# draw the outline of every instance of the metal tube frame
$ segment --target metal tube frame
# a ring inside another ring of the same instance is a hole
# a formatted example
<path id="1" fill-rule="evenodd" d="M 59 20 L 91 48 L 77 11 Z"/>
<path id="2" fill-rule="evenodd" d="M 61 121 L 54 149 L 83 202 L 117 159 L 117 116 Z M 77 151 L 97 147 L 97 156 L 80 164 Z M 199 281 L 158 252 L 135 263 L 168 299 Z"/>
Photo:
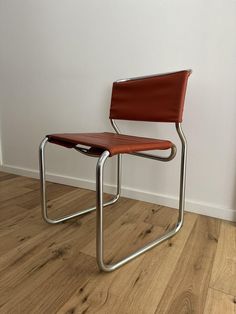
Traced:
<path id="1" fill-rule="evenodd" d="M 97 220 L 97 232 L 96 237 L 97 241 L 96 246 L 97 254 L 97 262 L 100 269 L 105 272 L 110 272 L 115 270 L 120 267 L 149 250 L 166 240 L 170 238 L 176 234 L 181 228 L 183 224 L 184 218 L 185 193 L 186 173 L 187 145 L 186 139 L 182 130 L 180 123 L 176 123 L 176 129 L 180 139 L 182 148 L 181 151 L 180 183 L 179 196 L 179 212 L 178 219 L 173 229 L 164 234 L 160 237 L 150 242 L 141 248 L 117 262 L 113 264 L 105 264 L 104 259 L 104 245 L 103 222 L 103 176 L 104 166 L 106 161 L 109 156 L 109 151 L 105 151 L 98 160 L 96 172 L 96 178 Z M 114 120 L 111 120 L 112 126 L 119 135 L 120 132 Z M 150 158 L 150 155 L 148 154 L 135 153 L 135 155 L 146 158 Z M 157 156 L 156 160 L 164 161 Z M 151 157 L 153 160 L 155 156 L 151 155 Z"/>
<path id="2" fill-rule="evenodd" d="M 157 77 L 164 76 L 170 74 L 181 72 L 183 71 L 177 71 L 175 72 L 169 72 L 157 74 L 153 74 L 149 75 L 141 76 L 129 78 L 124 78 L 116 80 L 117 83 L 122 82 L 131 81 L 144 79 L 148 78 Z M 191 69 L 187 69 L 189 70 L 185 70 L 188 71 L 190 75 L 192 72 L 192 70 Z"/>
<path id="3" fill-rule="evenodd" d="M 150 159 L 152 159 L 165 162 L 169 161 L 175 158 L 177 151 L 176 146 L 173 144 L 172 148 L 171 146 L 171 151 L 169 156 L 165 157 L 150 154 L 138 152 L 128 153 L 131 155 L 133 155 Z M 120 131 L 116 123 L 112 118 L 111 121 L 110 119 L 113 128 L 117 134 L 120 134 Z"/>
<path id="4" fill-rule="evenodd" d="M 121 155 L 117 155 L 117 191 L 115 197 L 110 201 L 106 203 L 103 203 L 103 186 L 104 166 L 107 159 L 110 155 L 109 151 L 104 151 L 99 157 L 96 168 L 96 206 L 56 219 L 52 219 L 48 217 L 47 208 L 46 183 L 45 168 L 45 147 L 48 141 L 47 137 L 41 142 L 39 152 L 40 177 L 41 181 L 41 192 L 42 214 L 43 217 L 46 222 L 52 224 L 56 224 L 92 211 L 96 210 L 96 247 L 97 263 L 100 269 L 105 272 L 109 272 L 113 271 L 166 240 L 172 237 L 179 231 L 183 224 L 184 216 L 185 194 L 186 173 L 187 143 L 180 123 L 176 123 L 176 129 L 181 142 L 181 158 L 180 177 L 179 200 L 179 212 L 178 219 L 173 229 L 164 234 L 160 237 L 150 242 L 141 248 L 117 262 L 113 264 L 105 264 L 104 259 L 104 239 L 103 216 L 103 207 L 114 204 L 119 199 L 121 191 Z M 141 157 L 162 161 L 168 161 L 174 158 L 176 153 L 176 147 L 171 152 L 170 156 L 166 157 L 163 157 L 147 154 L 136 152 L 131 154 Z M 116 132 L 119 134 L 120 132 L 114 120 L 111 120 L 111 123 Z M 89 151 L 87 154 L 85 149 L 75 149 L 81 152 L 89 155 Z"/>
<path id="5" fill-rule="evenodd" d="M 45 161 L 45 149 L 46 145 L 48 142 L 48 138 L 46 137 L 41 143 L 39 149 L 39 159 L 40 181 L 41 197 L 42 215 L 43 219 L 48 223 L 53 224 L 61 223 L 62 222 L 79 216 L 96 210 L 96 206 L 82 210 L 66 216 L 57 219 L 53 219 L 48 217 L 47 201 L 46 186 Z M 121 186 L 121 170 L 120 172 L 121 164 L 121 155 L 117 155 L 117 189 L 116 194 L 113 199 L 103 204 L 104 207 L 111 205 L 117 202 L 120 196 Z M 88 154 L 90 156 L 94 156 L 89 154 Z"/>

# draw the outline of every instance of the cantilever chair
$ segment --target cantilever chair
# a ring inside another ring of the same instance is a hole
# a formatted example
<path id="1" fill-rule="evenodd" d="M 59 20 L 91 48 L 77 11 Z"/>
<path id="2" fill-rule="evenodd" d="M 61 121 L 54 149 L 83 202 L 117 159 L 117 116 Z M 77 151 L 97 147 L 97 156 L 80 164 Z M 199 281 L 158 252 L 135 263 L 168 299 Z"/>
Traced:
<path id="1" fill-rule="evenodd" d="M 96 238 L 97 262 L 100 269 L 106 272 L 113 271 L 126 263 L 176 234 L 183 225 L 185 196 L 186 157 L 187 151 L 186 140 L 181 127 L 187 81 L 192 70 L 182 70 L 184 71 L 119 80 L 113 83 L 113 86 L 110 111 L 110 120 L 115 132 L 93 133 L 68 133 L 47 135 L 40 144 L 40 174 L 41 182 L 42 214 L 45 221 L 51 224 L 56 224 L 89 212 L 96 210 Z M 104 259 L 104 248 L 103 211 L 104 207 L 114 204 L 119 199 L 121 190 L 121 154 L 130 154 L 142 157 L 165 162 L 172 160 L 176 154 L 176 147 L 171 141 L 133 136 L 121 134 L 114 120 L 130 120 L 174 123 L 182 145 L 181 156 L 179 198 L 179 215 L 174 228 L 121 260 L 114 264 L 105 264 Z M 73 149 L 88 156 L 98 157 L 96 172 L 96 206 L 56 219 L 48 218 L 47 205 L 45 171 L 45 147 L 48 142 Z M 105 203 L 103 201 L 103 172 L 105 163 L 108 157 L 112 157 L 117 155 L 117 192 L 113 199 Z M 158 156 L 142 152 L 151 150 L 169 150 L 170 154 L 166 157 Z"/>

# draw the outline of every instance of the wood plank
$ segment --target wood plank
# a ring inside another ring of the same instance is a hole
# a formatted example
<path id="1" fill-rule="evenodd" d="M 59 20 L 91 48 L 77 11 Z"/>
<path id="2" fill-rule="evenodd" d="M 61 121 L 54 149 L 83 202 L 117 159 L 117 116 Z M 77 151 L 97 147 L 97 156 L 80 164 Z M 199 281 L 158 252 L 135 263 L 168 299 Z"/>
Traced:
<path id="1" fill-rule="evenodd" d="M 105 259 L 110 262 L 114 262 L 131 253 L 138 249 L 147 243 L 155 239 L 164 233 L 168 231 L 169 228 L 173 228 L 173 223 L 176 222 L 178 211 L 166 207 L 164 212 L 160 210 L 160 206 L 145 202 L 136 201 L 134 205 L 132 206 L 112 224 L 108 225 L 104 233 Z M 81 251 L 84 253 L 95 257 L 96 251 L 96 241 L 94 238 L 93 241 Z M 147 223 L 148 221 L 156 223 L 155 224 Z M 169 219 L 169 221 L 166 220 L 166 215 Z"/>
<path id="2" fill-rule="evenodd" d="M 9 175 L 10 176 L 19 177 L 19 176 L 6 172 L 2 171 L 0 171 L 0 177 L 8 176 Z"/>
<path id="3" fill-rule="evenodd" d="M 37 314 L 46 313 L 55 313 L 58 308 L 71 296 L 78 286 L 80 284 L 84 284 L 93 273 L 97 272 L 97 267 L 95 259 L 78 252 L 75 247 L 74 249 L 70 248 L 70 249 L 58 252 L 55 256 L 47 261 L 57 266 L 59 263 L 61 267 L 56 267 L 56 271 L 50 273 L 47 278 L 44 271 L 44 281 L 41 276 L 34 279 L 29 286 L 27 280 L 23 286 L 18 290 L 13 299 L 9 300 L 10 302 L 4 304 L 0 309 L 1 313 L 33 313 Z"/>
<path id="4" fill-rule="evenodd" d="M 212 267 L 217 246 L 219 234 L 220 221 L 215 219 L 204 216 L 198 216 L 198 218 L 191 234 L 186 244 L 178 263 L 162 297 L 160 302 L 157 306 L 156 313 L 203 313 L 210 277 Z"/>
<path id="5" fill-rule="evenodd" d="M 9 303 L 8 306 L 12 307 L 12 311 L 16 307 L 27 297 L 31 299 L 42 284 L 51 278 L 54 278 L 54 274 L 60 269 L 65 266 L 70 269 L 68 258 L 80 264 L 79 257 L 79 250 L 81 246 L 87 243 L 93 236 L 94 224 L 78 225 L 73 223 L 62 224 L 55 226 L 50 226 L 33 238 L 23 243 L 0 258 L 0 275 L 1 279 L 0 288 L 0 307 Z M 41 295 L 37 295 L 37 298 L 47 298 L 48 291 Z M 63 270 L 62 275 L 67 277 L 68 273 Z M 14 298 L 12 301 L 12 294 L 14 294 Z M 91 233 L 87 234 L 88 230 Z"/>
<path id="6" fill-rule="evenodd" d="M 0 296 L 0 306 L 5 307 L 6 304 L 11 303 L 9 306 L 17 307 L 17 304 L 23 302 L 28 294 L 31 299 L 33 289 L 37 294 L 38 289 L 47 279 L 54 278 L 54 273 L 61 269 L 65 263 L 64 255 L 70 257 L 75 261 L 79 259 L 80 249 L 95 237 L 95 213 L 57 225 L 53 226 L 45 224 L 45 229 L 40 231 L 38 235 L 28 239 L 25 242 L 19 243 L 17 247 L 0 257 L 0 275 L 1 279 Z M 105 211 L 114 221 L 121 212 L 126 210 L 125 206 L 122 208 L 116 209 L 111 217 L 111 211 Z M 59 280 L 66 280 L 67 272 L 61 271 L 64 277 L 58 276 Z M 12 293 L 14 293 L 15 301 L 11 300 Z M 40 298 L 48 297 L 41 295 Z M 66 261 L 67 267 L 70 267 L 68 263 Z M 115 210 L 116 205 L 112 206 Z M 88 196 L 85 200 L 88 201 Z M 93 258 L 95 266 L 95 259 Z M 39 298 L 38 294 L 36 298 Z M 56 286 L 60 284 L 59 282 Z"/>
<path id="7" fill-rule="evenodd" d="M 148 224 L 160 227 L 165 230 L 171 229 L 173 227 L 177 220 L 178 216 L 178 210 L 176 209 L 171 208 L 151 203 L 139 201 L 136 201 L 135 206 L 134 206 L 127 211 L 125 215 L 122 215 L 122 219 L 121 224 L 127 223 L 131 222 L 132 223 L 139 220 Z"/>
<path id="8" fill-rule="evenodd" d="M 31 191 L 29 188 L 22 187 L 6 186 L 1 186 L 0 189 L 0 202 L 4 202 L 5 201 L 21 195 Z"/>
<path id="9" fill-rule="evenodd" d="M 111 273 L 107 273 L 99 272 L 92 274 L 87 282 L 78 285 L 77 289 L 70 299 L 59 309 L 57 311 L 58 314 L 73 313 L 98 313 L 102 314 L 107 313 L 133 313 L 129 307 L 126 311 L 120 311 L 119 306 L 121 306 L 122 301 L 119 295 L 114 292 L 118 286 L 121 293 L 123 290 L 129 283 L 132 277 L 134 277 L 136 272 L 137 266 L 143 261 L 143 255 L 125 266 Z M 114 307 L 114 305 L 119 305 L 117 311 Z M 115 290 L 112 290 L 114 286 Z"/>
<path id="10" fill-rule="evenodd" d="M 0 208 L 1 218 L 5 219 L 9 218 L 11 213 L 10 209 L 14 206 L 19 206 L 23 208 L 30 209 L 37 207 L 35 206 L 40 206 L 40 193 L 39 189 L 36 190 L 32 189 L 30 184 L 26 187 L 31 190 L 30 191 L 26 193 L 18 195 L 17 196 L 13 195 L 13 197 L 1 202 L 0 204 Z M 70 187 L 58 184 L 53 184 L 49 183 L 48 185 L 47 183 L 47 195 L 48 201 L 52 200 L 59 197 L 59 196 L 72 191 L 77 190 L 76 188 L 72 187 Z"/>
<path id="11" fill-rule="evenodd" d="M 22 242 L 30 239 L 41 232 L 47 229 L 50 226 L 44 222 L 41 216 L 41 208 L 37 207 L 33 210 L 23 210 L 18 214 L 11 218 L 3 221 L 0 226 L 0 250 L 2 254 L 6 253 Z M 50 205 L 56 203 L 58 206 L 58 208 L 53 208 L 53 212 L 60 212 L 56 215 L 63 215 L 64 210 L 63 206 L 67 204 L 71 198 L 71 193 L 74 193 L 77 200 L 79 199 L 78 203 L 84 205 L 88 200 L 88 192 L 84 190 L 79 190 L 77 191 L 73 191 L 62 196 L 54 200 L 50 201 Z"/>
<path id="12" fill-rule="evenodd" d="M 4 182 L 0 182 L 0 186 L 1 188 L 5 187 L 9 187 L 9 188 L 13 187 L 14 188 L 19 187 L 19 188 L 23 187 L 27 187 L 27 185 L 32 184 L 37 179 L 34 179 L 27 177 L 13 176 L 13 178 L 9 179 L 8 180 Z"/>
<path id="13" fill-rule="evenodd" d="M 104 235 L 105 242 L 106 260 L 112 261 L 116 261 L 124 256 L 128 254 L 142 246 L 144 242 L 149 242 L 154 239 L 158 229 L 157 227 L 143 222 L 142 219 L 137 216 L 139 212 L 143 213 L 147 207 L 152 207 L 153 205 L 148 203 L 136 202 L 131 208 L 117 219 L 114 223 L 109 225 L 105 230 Z M 94 238 L 87 246 L 83 248 L 82 252 L 95 257 L 96 253 L 96 239 Z M 159 233 L 161 233 L 162 229 L 161 231 L 159 227 Z"/>
<path id="14" fill-rule="evenodd" d="M 203 314 L 224 314 L 222 313 L 231 314 L 235 314 L 236 312 L 236 300 L 235 296 L 230 295 L 222 293 L 222 292 L 209 288 L 207 296 L 206 305 Z"/>
<path id="15" fill-rule="evenodd" d="M 0 182 L 4 181 L 14 178 L 18 177 L 15 175 L 6 173 L 0 172 Z"/>
<path id="16" fill-rule="evenodd" d="M 4 181 L 0 181 L 0 204 L 1 204 L 6 201 L 14 198 L 21 195 L 26 193 L 32 191 L 28 186 L 28 184 L 32 183 L 32 179 L 25 177 L 18 177 L 18 176 Z"/>
<path id="17" fill-rule="evenodd" d="M 98 271 L 95 258 L 95 241 L 96 213 L 94 212 L 55 226 L 44 223 L 41 219 L 39 185 L 38 180 L 0 173 L 1 202 L 0 207 L 1 222 L 0 232 L 0 313 L 68 313 L 96 313 L 100 314 L 121 313 L 142 313 L 146 314 L 161 313 L 200 313 L 235 313 L 236 277 L 235 224 L 197 215 L 186 212 L 184 226 L 177 235 L 114 272 L 107 274 Z M 104 209 L 104 222 L 107 258 L 111 262 L 129 253 L 173 227 L 178 213 L 177 210 L 144 202 L 122 198 L 114 205 Z M 95 192 L 56 184 L 48 183 L 49 214 L 58 216 L 92 206 L 95 202 Z M 105 200 L 110 199 L 109 195 L 105 194 Z"/>
<path id="18" fill-rule="evenodd" d="M 186 221 L 182 231 L 170 240 L 165 242 L 159 246 L 150 251 L 113 273 L 107 274 L 103 278 L 95 277 L 88 282 L 85 287 L 80 287 L 68 302 L 60 309 L 59 313 L 69 313 L 73 308 L 73 313 L 80 313 L 84 310 L 88 309 L 88 313 L 123 313 L 154 313 L 157 303 L 165 289 L 166 283 L 174 270 L 185 244 L 196 220 L 197 216 L 193 214 L 186 214 Z M 156 236 L 162 231 L 158 228 L 153 230 L 152 236 Z M 165 218 L 160 216 L 160 223 L 164 224 Z M 132 223 L 127 223 L 128 230 Z M 125 247 L 128 241 L 122 243 Z M 84 303 L 85 296 L 89 296 Z M 143 243 L 147 241 L 144 237 Z M 115 224 L 109 228 L 113 228 Z M 138 206 L 140 210 L 140 204 Z"/>
<path id="19" fill-rule="evenodd" d="M 215 259 L 213 267 L 211 279 L 210 286 L 215 289 L 220 290 L 227 294 L 236 295 L 236 227 L 235 223 L 231 223 L 223 221 L 221 225 L 220 236 L 219 240 Z"/>
<path id="20" fill-rule="evenodd" d="M 84 221 L 79 225 L 73 222 L 56 226 L 49 226 L 47 230 L 40 233 L 40 238 L 45 240 L 43 242 L 36 237 L 27 241 L 19 247 L 15 251 L 13 255 L 9 251 L 5 259 L 0 260 L 0 268 L 4 268 L 3 273 L 0 272 L 2 286 L 2 290 L 0 294 L 0 305 L 3 311 L 13 309 L 18 306 L 25 311 L 25 298 L 30 298 L 32 303 L 36 306 L 34 302 L 38 302 L 39 297 L 46 302 L 49 293 L 47 289 L 40 289 L 44 284 L 47 285 L 47 280 L 59 281 L 55 285 L 55 289 L 64 282 L 68 282 L 67 295 L 64 289 L 64 297 L 73 292 L 71 285 L 72 279 L 68 278 L 68 271 L 65 271 L 63 267 L 71 268 L 69 260 L 74 263 L 80 258 L 79 251 L 83 246 L 95 236 L 95 221 L 94 217 L 88 218 L 92 215 L 87 215 L 87 221 Z M 50 289 L 52 292 L 51 300 L 57 297 L 57 290 Z M 51 230 L 57 227 L 57 232 L 51 236 Z M 94 264 L 96 267 L 96 274 L 99 274 L 96 263 L 93 257 Z M 51 306 L 61 306 L 60 302 L 59 304 L 48 304 Z M 14 293 L 14 300 L 11 300 L 12 293 Z M 59 275 L 53 276 L 57 271 Z M 21 253 L 19 257 L 19 248 Z M 92 277 L 92 271 L 89 273 Z M 77 265 L 80 265 L 79 260 Z M 66 259 L 66 266 L 64 261 Z"/>

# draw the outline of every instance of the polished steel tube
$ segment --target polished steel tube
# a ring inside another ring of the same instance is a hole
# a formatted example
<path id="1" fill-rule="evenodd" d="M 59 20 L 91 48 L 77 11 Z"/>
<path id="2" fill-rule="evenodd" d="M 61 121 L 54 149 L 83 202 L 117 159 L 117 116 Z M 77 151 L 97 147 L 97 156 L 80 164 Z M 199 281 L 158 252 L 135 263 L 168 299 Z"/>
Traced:
<path id="1" fill-rule="evenodd" d="M 47 209 L 46 189 L 45 168 L 45 147 L 48 141 L 48 140 L 47 136 L 40 144 L 39 151 L 39 166 L 40 180 L 41 198 L 41 202 L 42 214 L 43 218 L 46 217 Z"/>
<path id="2" fill-rule="evenodd" d="M 123 155 L 119 154 L 117 156 L 117 195 L 120 195 L 121 193 L 121 185 L 122 169 L 122 156 Z M 110 119 L 110 123 L 111 122 L 113 128 L 117 134 L 120 134 L 120 131 L 115 121 L 116 120 Z"/>
<path id="3" fill-rule="evenodd" d="M 117 175 L 116 173 L 117 177 L 117 189 L 116 194 L 118 197 L 119 198 L 121 194 L 121 184 L 122 168 L 122 156 L 123 155 L 119 154 L 117 156 Z"/>
<path id="4" fill-rule="evenodd" d="M 181 227 L 183 223 L 184 219 L 185 196 L 186 176 L 187 153 L 187 142 L 181 126 L 181 123 L 176 123 L 176 129 L 180 139 L 182 148 L 181 151 L 181 160 L 180 175 L 180 179 L 179 198 L 179 217 L 178 222 L 180 226 Z"/>
<path id="5" fill-rule="evenodd" d="M 104 204 L 103 203 L 103 179 L 105 162 L 110 155 L 109 151 L 104 151 L 99 158 L 96 167 L 96 206 L 75 213 L 58 219 L 49 219 L 47 212 L 46 183 L 45 164 L 45 147 L 48 141 L 47 137 L 41 142 L 39 152 L 40 183 L 41 191 L 42 215 L 45 221 L 49 223 L 54 224 L 67 220 L 92 211 L 96 209 L 96 244 L 97 262 L 100 269 L 106 272 L 110 272 L 118 268 L 152 248 L 173 236 L 179 231 L 183 224 L 184 215 L 185 195 L 186 171 L 187 147 L 187 143 L 180 123 L 176 123 L 176 129 L 180 139 L 182 148 L 181 151 L 180 184 L 179 195 L 179 215 L 178 220 L 174 228 L 157 239 L 150 242 L 141 248 L 116 263 L 107 265 L 104 261 L 104 244 L 103 211 L 104 207 L 115 203 L 119 199 L 121 191 L 121 155 L 117 155 L 117 189 L 116 196 L 110 201 Z M 147 158 L 156 159 L 156 156 L 140 153 L 135 153 L 134 155 Z M 117 134 L 119 130 L 115 123 L 111 121 Z"/>
<path id="6" fill-rule="evenodd" d="M 148 78 L 157 77 L 163 76 L 165 75 L 181 72 L 183 71 L 177 71 L 175 72 L 169 72 L 157 74 L 148 75 L 136 77 L 129 78 L 125 78 L 116 80 L 116 83 L 124 82 L 129 81 L 144 79 Z M 185 70 L 189 72 L 190 75 L 192 72 L 192 70 L 190 69 Z"/>
<path id="7" fill-rule="evenodd" d="M 156 160 L 164 162 L 170 161 L 175 158 L 177 151 L 176 147 L 174 144 L 171 148 L 171 151 L 169 156 L 165 157 L 144 153 L 139 152 L 127 153 L 130 155 L 134 155 L 140 157 Z M 110 119 L 111 124 L 113 128 L 117 134 L 120 134 L 120 131 L 114 119 Z"/>
<path id="8" fill-rule="evenodd" d="M 110 121 L 112 125 L 113 128 L 117 134 L 120 134 L 121 133 L 114 119 L 110 119 Z"/>
<path id="9" fill-rule="evenodd" d="M 127 263 L 137 257 L 168 239 L 175 235 L 179 230 L 180 229 L 178 223 L 175 228 L 165 234 L 157 239 L 154 240 L 144 246 L 133 253 L 127 256 L 116 263 L 108 265 L 104 263 L 104 249 L 103 228 L 103 224 L 102 209 L 101 211 L 101 215 L 97 217 L 97 262 L 100 269 L 105 272 L 109 272 L 113 271 Z M 99 209 L 100 212 L 100 206 L 98 203 Z"/>
<path id="10" fill-rule="evenodd" d="M 140 157 L 156 160 L 160 161 L 165 162 L 171 161 L 176 156 L 177 150 L 175 145 L 174 144 L 171 148 L 171 151 L 169 156 L 165 157 L 163 157 L 155 155 L 145 153 L 137 152 L 133 153 L 129 153 L 129 155 L 134 155 Z"/>
<path id="11" fill-rule="evenodd" d="M 103 225 L 103 183 L 104 165 L 106 160 L 109 156 L 109 152 L 105 150 L 98 160 L 96 170 L 96 251 L 97 261 L 99 268 L 103 270 L 106 266 L 105 266 L 103 261 L 104 257 L 104 246 Z"/>
<path id="12" fill-rule="evenodd" d="M 96 209 L 97 207 L 96 216 L 96 251 L 97 263 L 100 269 L 104 271 L 111 271 L 118 267 L 111 265 L 107 266 L 104 262 L 104 238 L 103 215 L 103 182 L 104 168 L 105 162 L 110 155 L 109 151 L 104 151 L 104 152 L 99 159 L 97 163 L 96 172 Z M 117 185 L 117 196 L 120 196 L 121 188 L 121 155 L 118 155 L 117 170 L 117 176 L 118 180 Z"/>
<path id="13" fill-rule="evenodd" d="M 66 216 L 60 218 L 54 219 L 49 218 L 48 215 L 47 204 L 46 183 L 45 162 L 45 150 L 48 140 L 47 136 L 41 143 L 39 149 L 39 168 L 40 178 L 41 198 L 42 218 L 48 223 L 52 224 L 56 224 L 76 217 L 96 210 L 96 206 L 82 210 Z M 121 183 L 121 156 L 120 158 L 118 154 L 117 171 L 117 194 L 109 201 L 103 204 L 104 207 L 111 205 L 118 201 L 119 197 L 120 197 Z"/>
<path id="14" fill-rule="evenodd" d="M 181 154 L 180 180 L 179 201 L 179 215 L 178 220 L 174 228 L 163 235 L 157 239 L 150 242 L 141 248 L 117 262 L 116 263 L 107 265 L 104 261 L 104 246 L 103 223 L 103 172 L 103 168 L 106 160 L 109 155 L 109 152 L 105 151 L 102 155 L 98 161 L 97 166 L 96 176 L 97 194 L 97 238 L 96 242 L 97 258 L 97 262 L 100 269 L 105 272 L 109 272 L 113 271 L 149 250 L 166 240 L 170 238 L 176 234 L 181 228 L 183 224 L 184 215 L 185 193 L 186 171 L 187 145 L 187 143 L 183 132 L 180 123 L 176 123 L 176 129 L 180 139 L 182 147 Z"/>

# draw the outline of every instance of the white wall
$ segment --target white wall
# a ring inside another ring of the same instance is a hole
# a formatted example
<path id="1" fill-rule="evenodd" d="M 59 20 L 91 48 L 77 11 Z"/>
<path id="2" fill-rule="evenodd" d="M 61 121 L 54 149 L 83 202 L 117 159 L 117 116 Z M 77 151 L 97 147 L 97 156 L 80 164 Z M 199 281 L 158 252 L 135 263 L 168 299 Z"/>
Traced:
<path id="1" fill-rule="evenodd" d="M 236 1 L 210 0 L 206 1 L 192 0 L 152 0 L 148 1 L 126 0 L 115 1 L 107 0 L 94 1 L 88 0 L 47 0 L 34 1 L 2 0 L 0 9 L 1 37 L 1 67 L 0 74 L 2 134 L 3 170 L 34 176 L 38 168 L 37 151 L 39 142 L 45 134 L 57 132 L 79 132 L 111 130 L 108 119 L 110 95 L 112 81 L 119 78 L 192 68 L 186 100 L 185 121 L 183 125 L 189 144 L 188 180 L 187 193 L 187 209 L 229 219 L 236 219 L 236 122 L 236 42 L 235 38 L 236 20 Z M 179 155 L 176 160 L 168 164 L 157 164 L 153 161 L 142 160 L 129 156 L 125 156 L 123 183 L 126 188 L 122 191 L 125 195 L 176 206 Z M 55 147 L 48 147 L 48 169 L 53 175 L 50 179 L 89 187 L 93 186 L 95 161 L 71 151 Z M 152 137 L 166 137 L 177 141 L 172 125 L 165 126 L 149 123 L 143 124 L 123 122 L 119 125 L 128 133 L 141 134 Z M 108 186 L 114 183 L 114 174 L 111 167 L 115 160 L 111 160 L 108 165 L 106 181 Z"/>

